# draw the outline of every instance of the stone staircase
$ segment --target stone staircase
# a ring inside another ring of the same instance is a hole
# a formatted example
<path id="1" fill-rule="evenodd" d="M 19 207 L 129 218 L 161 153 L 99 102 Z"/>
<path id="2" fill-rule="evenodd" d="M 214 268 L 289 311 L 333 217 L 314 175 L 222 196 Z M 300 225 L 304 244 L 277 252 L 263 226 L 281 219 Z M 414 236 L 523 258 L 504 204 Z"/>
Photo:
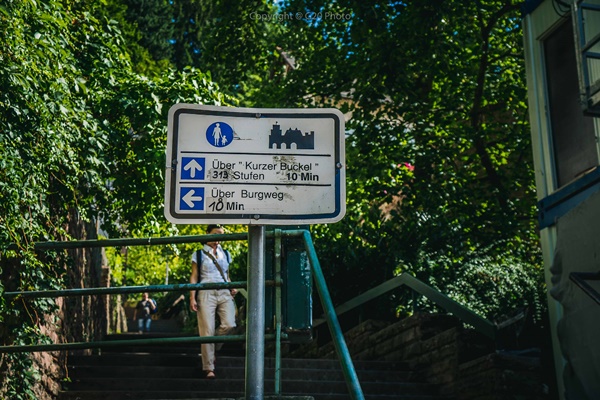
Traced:
<path id="1" fill-rule="evenodd" d="M 179 399 L 239 399 L 244 397 L 245 387 L 245 364 L 243 350 L 235 344 L 229 342 L 217 356 L 217 380 L 202 379 L 198 345 L 115 347 L 95 355 L 71 355 L 68 359 L 69 376 L 57 400 L 114 400 L 135 399 L 156 400 Z M 283 358 L 281 368 L 281 396 L 322 400 L 346 400 L 351 398 L 344 380 L 339 361 L 330 359 L 315 359 Z M 366 400 L 441 400 L 446 398 L 438 395 L 438 388 L 434 385 L 422 382 L 405 362 L 359 361 L 354 364 Z M 275 359 L 265 358 L 265 396 L 274 396 L 274 375 Z M 141 334 L 127 335 L 114 335 L 106 339 L 140 338 Z M 165 336 L 173 334 L 149 334 L 153 336 Z"/>

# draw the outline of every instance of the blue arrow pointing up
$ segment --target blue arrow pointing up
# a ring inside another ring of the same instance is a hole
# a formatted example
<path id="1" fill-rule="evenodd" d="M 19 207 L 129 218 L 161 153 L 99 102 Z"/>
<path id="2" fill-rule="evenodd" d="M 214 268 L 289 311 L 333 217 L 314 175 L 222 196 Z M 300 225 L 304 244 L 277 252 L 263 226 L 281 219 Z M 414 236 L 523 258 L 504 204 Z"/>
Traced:
<path id="1" fill-rule="evenodd" d="M 203 167 L 194 159 L 191 160 L 191 161 L 184 166 L 184 170 L 188 171 L 189 169 L 191 178 L 195 178 L 196 172 L 197 171 L 199 172 L 203 170 Z"/>
<path id="2" fill-rule="evenodd" d="M 183 167 L 181 170 L 181 179 L 185 179 L 204 180 L 205 176 L 205 158 L 201 157 L 182 157 L 181 162 Z"/>

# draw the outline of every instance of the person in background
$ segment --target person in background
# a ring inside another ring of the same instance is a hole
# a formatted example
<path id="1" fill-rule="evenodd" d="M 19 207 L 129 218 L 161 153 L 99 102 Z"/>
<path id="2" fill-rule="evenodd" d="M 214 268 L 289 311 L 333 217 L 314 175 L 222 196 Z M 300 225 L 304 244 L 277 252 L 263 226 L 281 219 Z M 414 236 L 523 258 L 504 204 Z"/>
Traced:
<path id="1" fill-rule="evenodd" d="M 199 336 L 215 336 L 226 335 L 236 327 L 234 295 L 238 293 L 236 289 L 213 289 L 209 290 L 190 290 L 190 304 L 191 310 L 197 313 Z M 203 283 L 230 282 L 229 273 L 229 267 L 231 260 L 230 253 L 222 248 L 219 241 L 205 243 L 202 249 L 195 251 L 192 256 L 192 271 L 189 283 Z M 209 379 L 215 379 L 215 343 L 203 343 L 201 345 L 202 367 L 205 377 Z M 208 225 L 206 234 L 224 234 L 224 229 L 219 225 Z M 215 329 L 217 314 L 221 324 Z"/>
<path id="2" fill-rule="evenodd" d="M 146 332 L 150 332 L 151 322 L 152 321 L 151 316 L 155 311 L 157 306 L 155 301 L 149 297 L 149 293 L 143 293 L 142 298 L 138 303 L 134 311 L 134 315 L 133 319 L 138 321 L 138 333 Z"/>

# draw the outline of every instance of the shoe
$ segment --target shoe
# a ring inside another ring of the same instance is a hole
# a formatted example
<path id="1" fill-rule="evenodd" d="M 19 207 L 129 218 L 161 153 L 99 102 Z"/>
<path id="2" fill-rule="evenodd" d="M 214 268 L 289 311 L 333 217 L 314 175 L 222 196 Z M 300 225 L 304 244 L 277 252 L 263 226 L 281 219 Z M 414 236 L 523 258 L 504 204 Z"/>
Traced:
<path id="1" fill-rule="evenodd" d="M 205 371 L 205 378 L 208 379 L 215 379 L 216 377 L 216 376 L 214 372 L 215 371 Z"/>

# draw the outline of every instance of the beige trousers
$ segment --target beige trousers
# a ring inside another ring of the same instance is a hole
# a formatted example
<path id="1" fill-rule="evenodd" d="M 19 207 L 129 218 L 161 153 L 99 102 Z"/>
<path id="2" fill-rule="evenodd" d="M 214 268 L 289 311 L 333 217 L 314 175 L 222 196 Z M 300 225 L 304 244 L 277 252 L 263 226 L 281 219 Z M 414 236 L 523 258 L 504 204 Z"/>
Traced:
<path id="1" fill-rule="evenodd" d="M 229 289 L 223 289 L 219 290 L 200 290 L 197 296 L 198 306 L 197 316 L 199 335 L 203 337 L 208 336 L 216 336 L 227 335 L 232 329 L 236 327 L 235 318 L 235 306 L 234 301 Z M 215 343 L 201 343 L 202 367 L 204 371 L 214 371 L 215 367 L 214 363 L 215 359 Z M 216 315 L 218 315 L 221 323 L 215 332 Z"/>

